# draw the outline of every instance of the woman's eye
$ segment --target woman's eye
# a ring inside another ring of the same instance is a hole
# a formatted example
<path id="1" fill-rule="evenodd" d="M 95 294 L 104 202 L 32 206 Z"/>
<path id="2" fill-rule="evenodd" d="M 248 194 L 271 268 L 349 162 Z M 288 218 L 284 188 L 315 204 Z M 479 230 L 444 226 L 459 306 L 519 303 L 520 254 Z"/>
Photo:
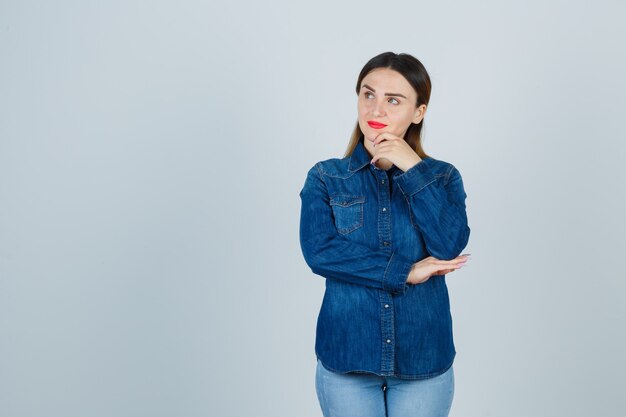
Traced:
<path id="1" fill-rule="evenodd" d="M 368 96 L 372 95 L 372 96 L 374 95 L 370 92 L 365 92 L 364 95 L 366 98 L 371 98 Z M 395 105 L 399 104 L 399 101 L 396 99 L 392 97 L 391 99 L 390 97 L 390 100 L 394 100 L 396 102 L 391 104 L 397 104 Z"/>

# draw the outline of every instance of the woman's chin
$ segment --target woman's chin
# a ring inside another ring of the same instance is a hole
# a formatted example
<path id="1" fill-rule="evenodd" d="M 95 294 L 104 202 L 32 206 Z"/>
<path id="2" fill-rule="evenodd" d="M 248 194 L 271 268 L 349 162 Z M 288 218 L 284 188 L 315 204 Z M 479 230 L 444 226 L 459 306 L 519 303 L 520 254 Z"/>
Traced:
<path id="1" fill-rule="evenodd" d="M 373 131 L 373 133 L 371 128 L 364 131 L 364 137 L 371 142 L 373 142 L 380 133 L 383 133 L 379 131 Z"/>

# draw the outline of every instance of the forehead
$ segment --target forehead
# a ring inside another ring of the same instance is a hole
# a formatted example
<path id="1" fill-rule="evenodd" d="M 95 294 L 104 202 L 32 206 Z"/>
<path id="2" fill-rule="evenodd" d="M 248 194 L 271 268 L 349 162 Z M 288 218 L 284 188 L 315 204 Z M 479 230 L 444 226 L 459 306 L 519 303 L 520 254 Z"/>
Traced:
<path id="1" fill-rule="evenodd" d="M 416 93 L 413 88 L 405 78 L 399 72 L 386 68 L 378 68 L 366 74 L 361 83 L 361 87 L 365 84 L 369 85 L 378 93 L 401 93 L 409 97 L 409 95 L 416 97 Z"/>

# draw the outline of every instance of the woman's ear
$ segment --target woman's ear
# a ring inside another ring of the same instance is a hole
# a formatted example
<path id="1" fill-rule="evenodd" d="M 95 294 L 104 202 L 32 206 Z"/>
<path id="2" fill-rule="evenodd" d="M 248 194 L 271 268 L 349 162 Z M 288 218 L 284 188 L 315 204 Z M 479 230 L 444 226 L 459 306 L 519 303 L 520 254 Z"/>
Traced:
<path id="1" fill-rule="evenodd" d="M 421 105 L 416 108 L 413 121 L 414 124 L 419 124 L 423 119 L 425 115 L 427 108 L 428 107 L 424 104 Z"/>

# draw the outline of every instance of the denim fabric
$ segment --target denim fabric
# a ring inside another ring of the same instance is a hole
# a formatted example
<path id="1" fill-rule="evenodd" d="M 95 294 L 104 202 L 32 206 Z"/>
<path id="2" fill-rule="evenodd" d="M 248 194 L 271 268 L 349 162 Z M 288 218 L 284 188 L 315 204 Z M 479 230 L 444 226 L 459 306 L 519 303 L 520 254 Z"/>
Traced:
<path id="1" fill-rule="evenodd" d="M 468 243 L 470 232 L 466 214 L 464 186 L 459 171 L 450 163 L 428 157 L 404 172 L 394 166 L 388 172 L 370 164 L 371 157 L 364 146 L 362 138 L 350 157 L 328 159 L 317 163 L 309 170 L 301 192 L 300 245 L 305 260 L 313 273 L 325 278 L 325 291 L 317 323 L 315 348 L 316 356 L 328 370 L 341 373 L 358 372 L 409 379 L 423 379 L 443 374 L 452 364 L 456 353 L 454 345 L 448 292 L 444 275 L 432 275 L 426 282 L 415 285 L 406 282 L 412 264 L 429 256 L 444 260 L 455 259 Z"/>
<path id="2" fill-rule="evenodd" d="M 315 377 L 315 384 L 318 400 L 324 417 L 407 417 L 411 416 L 430 417 L 448 417 L 454 397 L 455 386 L 454 367 L 452 366 L 444 373 L 436 377 L 419 380 L 413 380 L 379 376 L 368 374 L 349 374 L 335 373 L 325 369 L 318 359 Z"/>

